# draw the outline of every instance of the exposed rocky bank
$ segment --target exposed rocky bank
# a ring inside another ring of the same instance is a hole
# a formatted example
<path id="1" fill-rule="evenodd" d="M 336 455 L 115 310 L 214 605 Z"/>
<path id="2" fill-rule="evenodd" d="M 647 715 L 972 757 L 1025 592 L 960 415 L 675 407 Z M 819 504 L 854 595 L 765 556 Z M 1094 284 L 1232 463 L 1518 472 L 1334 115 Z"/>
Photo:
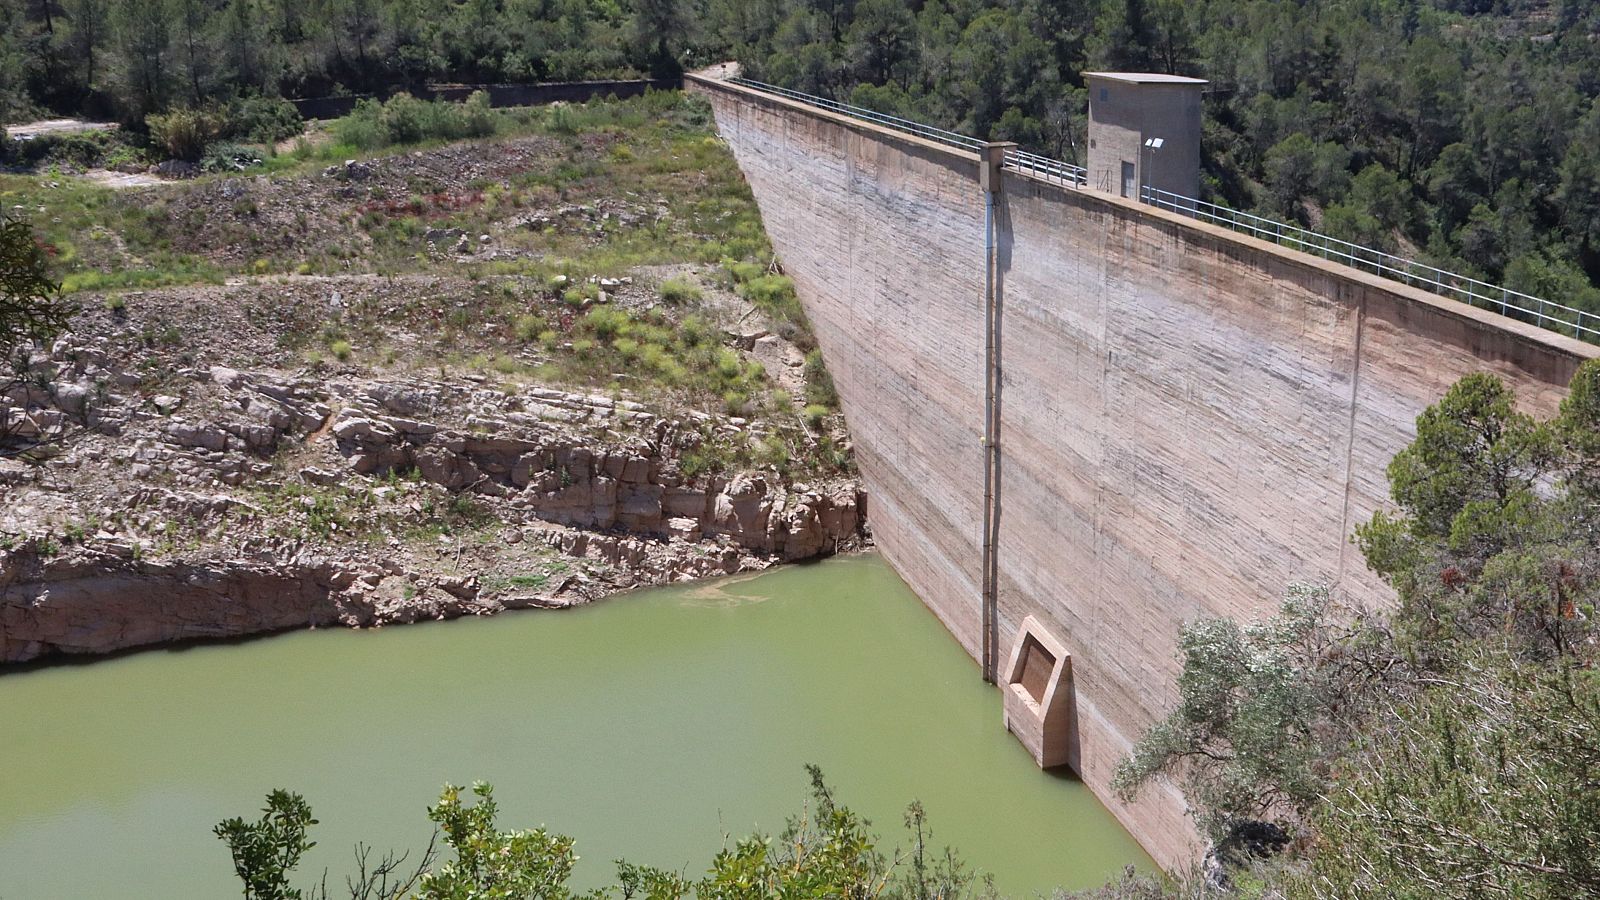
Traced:
<path id="1" fill-rule="evenodd" d="M 709 447 L 738 448 L 775 437 L 775 425 L 677 404 L 529 384 L 437 368 L 305 366 L 273 336 L 273 316 L 254 309 L 262 292 L 249 286 L 162 292 L 86 313 L 75 333 L 34 354 L 5 394 L 5 439 L 33 443 L 44 464 L 0 461 L 0 663 L 333 624 L 358 627 L 583 603 L 626 588 L 753 570 L 860 547 L 867 541 L 864 495 L 848 474 L 704 463 Z M 368 302 L 417 285 L 350 278 L 296 287 L 323 303 Z M 163 343 L 158 327 L 181 330 L 186 339 Z"/>

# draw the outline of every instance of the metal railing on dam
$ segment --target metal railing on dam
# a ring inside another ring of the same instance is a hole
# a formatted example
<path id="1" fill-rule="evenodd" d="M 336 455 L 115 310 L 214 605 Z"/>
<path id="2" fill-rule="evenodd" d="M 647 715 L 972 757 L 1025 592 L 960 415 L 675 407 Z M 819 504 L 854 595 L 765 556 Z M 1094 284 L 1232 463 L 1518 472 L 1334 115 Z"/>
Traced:
<path id="1" fill-rule="evenodd" d="M 1294 249 L 1300 250 L 1408 285 L 1423 288 L 1470 305 L 1486 308 L 1555 332 L 1569 332 L 1577 338 L 1600 344 L 1600 314 L 1571 307 L 1371 248 L 1212 203 L 1145 186 L 1141 191 L 1141 200 L 1150 205 L 1191 216 Z"/>
<path id="2" fill-rule="evenodd" d="M 1593 343 L 1600 343 L 1600 314 L 1555 302 L 1393 254 L 1217 204 L 1147 187 L 1141 189 L 1139 201 L 1338 263 L 1393 281 L 1425 290 L 1552 331 Z M 980 151 L 987 143 L 974 137 L 896 116 L 749 79 L 729 78 L 732 83 L 968 151 Z M 1030 152 L 1013 149 L 1006 152 L 1002 168 L 1040 180 L 1081 190 L 1089 187 L 1086 168 Z"/>
<path id="3" fill-rule="evenodd" d="M 985 142 L 969 136 L 879 112 L 749 79 L 735 77 L 726 79 L 732 83 L 779 96 L 931 140 L 971 151 L 977 151 L 984 146 Z"/>
<path id="4" fill-rule="evenodd" d="M 1087 169 L 1079 166 L 1020 150 L 1012 150 L 1006 153 L 1004 168 L 1047 181 L 1079 188 L 1088 187 Z"/>

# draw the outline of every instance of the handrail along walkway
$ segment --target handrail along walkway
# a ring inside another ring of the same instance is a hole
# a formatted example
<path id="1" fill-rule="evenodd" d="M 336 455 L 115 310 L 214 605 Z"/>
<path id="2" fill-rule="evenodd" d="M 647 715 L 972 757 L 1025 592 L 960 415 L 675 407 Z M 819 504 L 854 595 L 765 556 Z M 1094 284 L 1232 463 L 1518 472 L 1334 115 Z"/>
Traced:
<path id="1" fill-rule="evenodd" d="M 732 83 L 784 97 L 824 109 L 967 150 L 976 151 L 982 148 L 985 142 L 969 136 L 890 115 L 741 77 L 726 79 Z"/>
<path id="2" fill-rule="evenodd" d="M 1313 254 L 1408 285 L 1423 288 L 1470 305 L 1493 310 L 1552 331 L 1569 332 L 1574 338 L 1600 343 L 1600 314 L 1557 303 L 1351 242 L 1193 198 L 1145 186 L 1140 193 L 1142 202 L 1230 228 L 1273 243 Z"/>

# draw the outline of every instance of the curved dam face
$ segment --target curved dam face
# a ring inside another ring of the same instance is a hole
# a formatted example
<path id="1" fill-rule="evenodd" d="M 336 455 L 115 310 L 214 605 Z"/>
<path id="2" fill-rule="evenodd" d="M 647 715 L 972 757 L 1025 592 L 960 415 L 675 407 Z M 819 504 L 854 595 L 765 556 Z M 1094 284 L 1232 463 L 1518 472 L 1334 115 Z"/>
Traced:
<path id="1" fill-rule="evenodd" d="M 1201 846 L 1178 792 L 1157 787 L 1129 806 L 1108 790 L 1114 767 L 1140 734 L 1174 704 L 1179 626 L 1200 618 L 1269 616 L 1292 581 L 1322 581 L 1369 605 L 1392 602 L 1347 538 L 1386 500 L 1385 466 L 1414 435 L 1414 417 L 1463 374 L 1486 369 L 1505 378 L 1530 412 L 1553 412 L 1574 369 L 1597 348 L 1359 272 L 1098 192 L 1062 187 L 1005 171 L 995 197 L 994 337 L 998 384 L 993 536 L 998 648 L 1008 648 L 1029 615 L 1071 653 L 1072 767 L 1163 866 L 1187 864 Z M 797 286 L 841 396 L 870 495 L 876 542 L 892 565 L 975 658 L 983 656 L 986 315 L 985 199 L 976 155 L 721 81 L 690 78 L 688 88 L 707 96 L 759 204 L 767 230 Z"/>

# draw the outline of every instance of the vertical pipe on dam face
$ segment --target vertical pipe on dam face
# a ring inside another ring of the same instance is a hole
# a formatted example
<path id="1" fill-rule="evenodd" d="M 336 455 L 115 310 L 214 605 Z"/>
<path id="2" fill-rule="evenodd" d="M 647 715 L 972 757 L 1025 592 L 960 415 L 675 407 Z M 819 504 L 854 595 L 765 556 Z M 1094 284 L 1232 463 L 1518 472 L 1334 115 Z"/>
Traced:
<path id="1" fill-rule="evenodd" d="M 982 673 L 985 682 L 996 683 L 998 663 L 998 605 L 995 557 L 995 483 L 998 460 L 998 424 L 996 410 L 999 370 L 996 335 L 998 328 L 995 289 L 996 254 L 995 223 L 995 198 L 1000 189 L 1005 154 L 1018 145 L 1010 142 L 990 142 L 983 147 L 978 180 L 985 196 L 985 267 L 984 460 L 983 528 L 981 561 Z"/>
<path id="2" fill-rule="evenodd" d="M 994 621 L 995 593 L 991 577 L 993 554 L 993 489 L 994 471 L 993 458 L 995 442 L 993 412 L 995 390 L 993 379 L 995 350 L 994 333 L 993 273 L 994 261 L 994 191 L 985 189 L 985 339 L 984 482 L 981 567 L 982 619 L 982 671 L 985 682 L 996 683 L 996 645 Z"/>

